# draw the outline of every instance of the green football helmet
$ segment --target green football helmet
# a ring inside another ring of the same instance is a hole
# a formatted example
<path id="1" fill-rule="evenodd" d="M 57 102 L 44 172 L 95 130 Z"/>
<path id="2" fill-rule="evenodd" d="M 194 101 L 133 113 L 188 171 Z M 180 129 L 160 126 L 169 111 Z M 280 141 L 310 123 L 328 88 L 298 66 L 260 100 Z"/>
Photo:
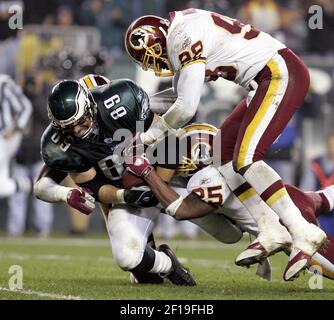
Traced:
<path id="1" fill-rule="evenodd" d="M 81 138 L 85 138 L 89 136 L 94 128 L 94 120 L 96 112 L 96 106 L 90 92 L 77 81 L 73 80 L 64 80 L 54 86 L 51 93 L 48 98 L 48 104 L 47 108 L 48 112 L 48 116 L 51 121 L 53 126 L 56 128 L 64 131 L 71 128 L 76 124 L 81 124 L 88 115 L 92 118 L 91 125 Z"/>

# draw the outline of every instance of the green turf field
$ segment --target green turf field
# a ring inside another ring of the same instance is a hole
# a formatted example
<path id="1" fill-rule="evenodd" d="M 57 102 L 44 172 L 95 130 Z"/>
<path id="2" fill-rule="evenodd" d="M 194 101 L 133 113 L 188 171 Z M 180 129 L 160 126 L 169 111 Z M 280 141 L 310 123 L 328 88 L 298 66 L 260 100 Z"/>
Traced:
<path id="1" fill-rule="evenodd" d="M 273 269 L 273 279 L 270 283 L 255 276 L 255 267 L 248 269 L 243 269 L 234 265 L 234 259 L 237 255 L 247 244 L 247 239 L 235 245 L 223 245 L 215 241 L 207 239 L 199 241 L 170 241 L 171 246 L 176 249 L 178 255 L 194 274 L 198 283 L 198 287 L 176 287 L 169 284 L 159 285 L 134 285 L 129 283 L 129 274 L 120 270 L 113 261 L 108 239 L 86 239 L 54 238 L 47 240 L 28 238 L 11 240 L 0 238 L 0 299 L 153 299 L 301 299 L 334 299 L 334 281 L 323 279 L 322 289 L 313 290 L 308 287 L 312 274 L 306 273 L 292 283 L 287 283 L 282 280 L 282 275 L 287 258 L 283 253 L 271 258 Z M 8 272 L 11 265 L 20 265 L 23 270 L 23 289 L 19 292 L 8 291 L 8 282 L 11 276 Z M 321 285 L 321 278 L 316 284 Z"/>

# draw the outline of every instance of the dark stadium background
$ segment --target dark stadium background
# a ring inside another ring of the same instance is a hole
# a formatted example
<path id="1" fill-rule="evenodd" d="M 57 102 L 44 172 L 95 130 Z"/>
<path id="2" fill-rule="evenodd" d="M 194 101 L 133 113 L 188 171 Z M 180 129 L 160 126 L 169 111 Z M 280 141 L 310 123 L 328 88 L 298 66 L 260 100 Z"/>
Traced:
<path id="1" fill-rule="evenodd" d="M 324 137 L 333 130 L 334 116 L 334 99 L 333 88 L 334 66 L 334 6 L 332 0 L 305 1 L 299 0 L 254 1 L 202 0 L 185 1 L 167 0 L 89 0 L 47 1 L 26 0 L 22 1 L 0 1 L 0 73 L 8 73 L 23 87 L 26 93 L 32 97 L 35 112 L 45 113 L 46 97 L 52 85 L 59 79 L 78 78 L 87 73 L 96 73 L 105 75 L 110 78 L 130 78 L 136 81 L 151 94 L 170 85 L 170 79 L 160 81 L 150 73 L 146 74 L 131 62 L 124 51 L 123 36 L 127 27 L 132 20 L 144 14 L 152 14 L 167 17 L 169 11 L 178 10 L 195 7 L 218 12 L 251 23 L 281 40 L 300 55 L 311 69 L 312 84 L 305 103 L 278 142 L 269 152 L 267 160 L 280 167 L 276 167 L 284 179 L 299 185 L 309 169 L 310 159 L 324 153 Z M 220 80 L 206 85 L 197 117 L 197 121 L 206 121 L 218 126 L 245 93 L 238 87 Z M 38 160 L 39 135 L 35 133 L 25 139 L 16 160 L 22 164 L 28 164 Z M 65 205 L 57 204 L 54 208 L 53 231 L 68 232 L 71 228 L 69 212 Z M 11 30 L 8 26 L 8 20 L 11 15 L 7 10 L 13 3 L 24 7 L 23 30 Z M 310 5 L 320 5 L 323 10 L 323 29 L 311 29 L 309 23 L 312 15 L 309 11 Z M 88 231 L 104 231 L 104 223 L 100 214 L 92 214 Z M 6 199 L 0 199 L 0 231 L 5 232 L 7 213 Z M 32 222 L 32 207 L 29 203 L 27 231 L 34 234 Z M 42 82 L 44 86 L 37 94 L 36 89 Z M 47 125 L 39 123 L 35 126 Z"/>

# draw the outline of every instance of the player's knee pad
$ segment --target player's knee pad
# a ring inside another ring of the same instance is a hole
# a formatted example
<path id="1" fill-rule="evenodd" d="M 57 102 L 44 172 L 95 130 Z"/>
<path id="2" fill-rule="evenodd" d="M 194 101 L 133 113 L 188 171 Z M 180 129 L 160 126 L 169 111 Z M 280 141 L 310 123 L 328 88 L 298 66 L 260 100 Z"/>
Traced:
<path id="1" fill-rule="evenodd" d="M 143 241 L 143 237 L 135 225 L 129 218 L 128 214 L 123 210 L 118 210 L 116 213 L 119 213 L 119 219 L 116 217 L 115 212 L 111 213 L 111 211 L 109 212 L 108 223 L 108 229 L 112 248 L 113 256 L 117 264 L 124 270 L 129 270 L 133 268 L 140 263 L 145 247 L 145 241 Z"/>
<path id="2" fill-rule="evenodd" d="M 113 250 L 113 256 L 116 262 L 119 266 L 122 269 L 126 271 L 133 269 L 140 264 L 144 254 L 144 250 L 140 249 L 140 246 L 134 238 L 132 242 L 131 239 L 129 243 L 125 243 L 117 247 L 117 250 Z"/>
<path id="3" fill-rule="evenodd" d="M 151 232 L 153 225 L 152 215 L 148 214 L 152 211 L 150 207 L 144 212 L 139 212 L 138 209 L 132 209 L 125 206 L 120 206 L 110 209 L 108 217 L 108 230 L 114 258 L 119 266 L 124 270 L 130 270 L 134 268 L 142 261 L 147 241 L 147 237 Z"/>

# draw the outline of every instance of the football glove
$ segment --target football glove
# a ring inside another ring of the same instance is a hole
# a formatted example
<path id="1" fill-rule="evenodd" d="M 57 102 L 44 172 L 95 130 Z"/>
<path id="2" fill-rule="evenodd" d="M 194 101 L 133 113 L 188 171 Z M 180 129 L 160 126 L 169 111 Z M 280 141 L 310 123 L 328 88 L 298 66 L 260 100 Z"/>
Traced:
<path id="1" fill-rule="evenodd" d="M 143 177 L 145 179 L 149 173 L 153 170 L 153 167 L 145 156 L 145 154 L 144 154 L 140 156 L 129 157 L 125 159 L 126 165 L 127 166 L 126 170 L 139 177 Z"/>
<path id="2" fill-rule="evenodd" d="M 125 189 L 124 192 L 124 199 L 125 203 L 138 207 L 152 207 L 157 205 L 159 201 L 158 200 L 148 186 L 136 186 L 138 187 L 133 187 L 130 189 Z"/>
<path id="3" fill-rule="evenodd" d="M 95 200 L 93 196 L 92 196 L 86 191 L 82 189 L 76 188 L 72 188 L 74 189 L 70 189 L 67 195 L 67 203 L 73 208 L 78 210 L 82 213 L 88 215 L 92 213 L 95 207 Z"/>

